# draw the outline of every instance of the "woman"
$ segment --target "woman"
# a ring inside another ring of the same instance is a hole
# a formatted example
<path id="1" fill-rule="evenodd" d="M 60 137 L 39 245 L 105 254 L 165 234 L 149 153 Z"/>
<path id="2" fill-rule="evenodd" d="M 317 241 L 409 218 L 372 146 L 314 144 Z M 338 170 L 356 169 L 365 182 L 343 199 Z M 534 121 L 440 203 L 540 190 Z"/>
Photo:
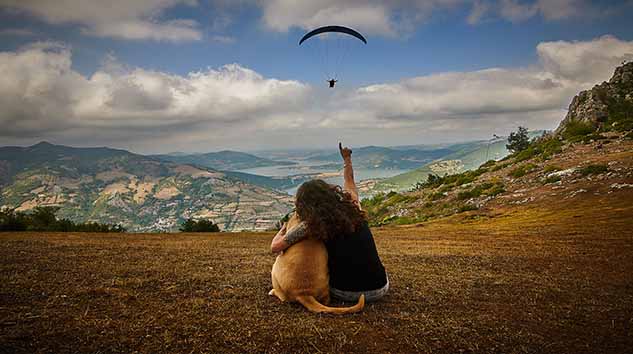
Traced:
<path id="1" fill-rule="evenodd" d="M 344 187 L 328 184 L 321 180 L 312 180 L 301 185 L 296 194 L 296 213 L 302 221 L 299 225 L 287 231 L 284 226 L 272 241 L 271 250 L 276 253 L 284 250 L 305 237 L 315 237 L 323 240 L 328 251 L 328 264 L 330 279 L 330 292 L 332 297 L 345 301 L 356 301 L 362 293 L 368 302 L 375 301 L 383 297 L 389 289 L 389 281 L 376 249 L 375 243 L 361 207 L 354 179 L 351 157 L 352 151 L 339 143 L 339 149 L 344 162 Z"/>

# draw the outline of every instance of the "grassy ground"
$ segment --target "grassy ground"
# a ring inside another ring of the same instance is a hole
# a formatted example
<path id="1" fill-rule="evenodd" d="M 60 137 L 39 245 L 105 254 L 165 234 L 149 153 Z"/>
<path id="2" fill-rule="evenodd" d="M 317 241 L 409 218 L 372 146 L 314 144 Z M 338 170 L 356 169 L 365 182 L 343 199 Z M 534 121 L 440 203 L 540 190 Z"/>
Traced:
<path id="1" fill-rule="evenodd" d="M 566 352 L 630 352 L 633 345 L 633 191 L 615 200 L 592 196 L 576 201 L 571 209 L 558 209 L 553 205 L 531 205 L 503 211 L 476 219 L 467 215 L 426 223 L 416 227 L 394 227 L 374 230 L 379 251 L 390 276 L 392 291 L 382 302 L 367 306 L 362 313 L 340 317 L 311 314 L 297 304 L 283 304 L 268 295 L 273 257 L 267 250 L 272 234 L 121 234 L 0 234 L 0 352 L 143 352 L 147 353 L 202 352 Z"/>

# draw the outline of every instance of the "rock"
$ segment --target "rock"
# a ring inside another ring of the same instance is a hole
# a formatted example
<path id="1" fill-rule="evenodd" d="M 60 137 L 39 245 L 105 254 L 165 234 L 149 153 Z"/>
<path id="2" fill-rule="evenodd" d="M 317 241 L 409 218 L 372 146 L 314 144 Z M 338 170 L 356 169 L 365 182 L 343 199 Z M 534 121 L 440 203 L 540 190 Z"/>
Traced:
<path id="1" fill-rule="evenodd" d="M 616 100 L 620 100 L 633 101 L 633 62 L 624 64 L 616 69 L 614 75 L 609 81 L 595 86 L 590 90 L 583 91 L 574 97 L 570 105 L 566 116 L 555 131 L 556 135 L 561 134 L 571 122 L 589 123 L 597 129 L 608 120 L 609 102 Z"/>
<path id="2" fill-rule="evenodd" d="M 568 169 L 559 171 L 552 172 L 546 175 L 547 178 L 555 176 L 562 177 L 568 176 L 574 174 L 572 173 L 576 172 L 576 168 L 572 168 Z"/>
<path id="3" fill-rule="evenodd" d="M 581 189 L 574 191 L 571 193 L 566 197 L 564 198 L 566 199 L 575 197 L 576 195 L 581 193 L 585 193 L 588 191 L 585 189 Z"/>
<path id="4" fill-rule="evenodd" d="M 633 188 L 633 184 L 629 184 L 623 183 L 622 184 L 618 183 L 614 183 L 609 187 L 612 189 L 632 188 Z"/>

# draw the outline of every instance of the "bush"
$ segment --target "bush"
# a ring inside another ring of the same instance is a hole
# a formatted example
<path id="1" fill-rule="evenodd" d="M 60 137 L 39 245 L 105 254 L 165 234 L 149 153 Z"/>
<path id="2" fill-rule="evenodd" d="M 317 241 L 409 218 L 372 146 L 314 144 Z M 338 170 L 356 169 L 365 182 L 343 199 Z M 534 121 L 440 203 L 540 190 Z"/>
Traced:
<path id="1" fill-rule="evenodd" d="M 110 232 L 117 233 L 126 232 L 125 228 L 119 225 L 115 225 L 103 224 L 95 222 L 77 223 L 67 219 L 57 219 L 56 214 L 60 207 L 42 206 L 38 206 L 29 213 L 19 212 L 11 209 L 7 209 L 0 211 L 0 231 L 37 231 L 60 232 Z"/>
<path id="2" fill-rule="evenodd" d="M 180 230 L 182 232 L 220 232 L 219 226 L 215 224 L 210 220 L 202 219 L 197 221 L 191 218 L 189 218 L 181 225 Z"/>
<path id="3" fill-rule="evenodd" d="M 504 185 L 501 183 L 497 183 L 491 188 L 487 191 L 486 190 L 486 195 L 491 196 L 495 196 L 499 194 L 503 193 L 506 191 Z"/>
<path id="4" fill-rule="evenodd" d="M 536 168 L 536 165 L 535 165 L 531 163 L 526 163 L 528 164 L 523 165 L 512 170 L 510 172 L 508 175 L 514 178 L 519 178 L 526 175 L 527 174 L 532 171 Z"/>
<path id="5" fill-rule="evenodd" d="M 567 140 L 571 139 L 585 136 L 592 133 L 596 130 L 591 123 L 578 121 L 571 121 L 566 124 L 565 128 L 562 133 L 562 136 Z"/>
<path id="6" fill-rule="evenodd" d="M 553 172 L 560 171 L 562 168 L 556 165 L 547 165 L 543 170 L 543 172 L 547 174 Z"/>
<path id="7" fill-rule="evenodd" d="M 547 184 L 553 183 L 557 182 L 561 180 L 561 177 L 557 175 L 553 175 L 555 176 L 550 176 L 546 178 L 544 183 Z"/>
<path id="8" fill-rule="evenodd" d="M 491 170 L 492 172 L 496 172 L 496 171 L 500 170 L 509 166 L 509 164 L 505 163 L 503 164 L 499 164 L 494 166 Z"/>
<path id="9" fill-rule="evenodd" d="M 468 204 L 464 204 L 458 208 L 458 213 L 466 212 L 469 211 L 478 210 L 478 208 L 476 205 Z"/>
<path id="10" fill-rule="evenodd" d="M 511 132 L 508 138 L 508 144 L 505 146 L 508 150 L 514 153 L 522 151 L 529 147 L 529 141 L 528 132 L 527 128 L 519 126 L 517 132 Z"/>
<path id="11" fill-rule="evenodd" d="M 468 191 L 465 191 L 458 193 L 457 198 L 459 200 L 465 200 L 478 197 L 482 195 L 495 196 L 506 191 L 502 183 L 495 183 L 487 182 L 482 184 L 481 184 Z"/>
<path id="12" fill-rule="evenodd" d="M 437 193 L 432 193 L 429 197 L 430 200 L 433 201 L 435 201 L 443 198 L 446 196 L 441 192 L 435 192 Z"/>
<path id="13" fill-rule="evenodd" d="M 584 176 L 596 174 L 600 174 L 608 171 L 608 166 L 603 164 L 594 164 L 583 167 L 579 171 L 582 176 Z"/>
<path id="14" fill-rule="evenodd" d="M 521 162 L 530 159 L 538 154 L 538 150 L 533 147 L 528 147 L 528 148 L 515 154 L 513 154 L 513 157 L 515 157 L 515 162 Z"/>
<path id="15" fill-rule="evenodd" d="M 562 152 L 562 142 L 557 138 L 552 137 L 548 139 L 542 140 L 535 143 L 536 148 L 542 156 L 545 161 L 550 158 L 554 155 Z"/>

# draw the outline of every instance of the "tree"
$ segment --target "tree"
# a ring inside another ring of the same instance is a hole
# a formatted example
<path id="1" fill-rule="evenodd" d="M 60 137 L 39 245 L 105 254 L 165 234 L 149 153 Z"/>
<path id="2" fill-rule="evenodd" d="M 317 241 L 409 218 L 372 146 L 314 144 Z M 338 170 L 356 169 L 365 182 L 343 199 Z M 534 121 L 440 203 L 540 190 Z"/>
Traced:
<path id="1" fill-rule="evenodd" d="M 525 150 L 529 147 L 529 141 L 528 132 L 527 128 L 519 126 L 517 131 L 511 133 L 508 139 L 508 143 L 506 146 L 507 149 L 514 153 Z"/>
<path id="2" fill-rule="evenodd" d="M 60 208 L 52 206 L 38 206 L 33 209 L 30 215 L 31 222 L 28 229 L 32 231 L 56 231 L 57 221 L 56 214 Z"/>
<path id="3" fill-rule="evenodd" d="M 219 226 L 215 224 L 210 220 L 202 219 L 197 221 L 191 218 L 190 218 L 183 222 L 180 228 L 181 232 L 220 232 Z"/>

